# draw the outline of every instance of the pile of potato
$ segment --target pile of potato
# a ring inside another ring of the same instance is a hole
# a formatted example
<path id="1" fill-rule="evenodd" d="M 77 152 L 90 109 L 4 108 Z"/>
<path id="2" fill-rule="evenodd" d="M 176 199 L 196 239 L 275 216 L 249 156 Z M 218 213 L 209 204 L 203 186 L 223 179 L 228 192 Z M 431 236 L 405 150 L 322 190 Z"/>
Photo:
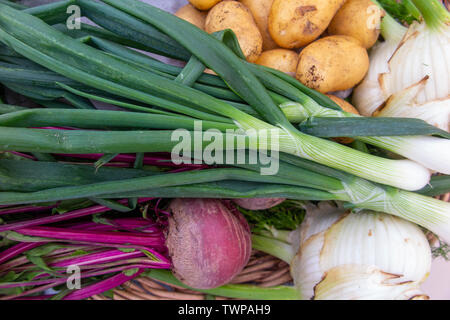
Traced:
<path id="1" fill-rule="evenodd" d="M 179 10 L 175 15 L 192 23 L 209 33 L 227 29 L 233 30 L 248 61 L 280 70 L 294 76 L 305 85 L 323 93 L 327 93 L 351 89 L 363 79 L 369 69 L 369 59 L 367 50 L 375 44 L 379 35 L 379 25 L 383 12 L 369 0 L 225 0 L 190 0 L 189 4 Z"/>

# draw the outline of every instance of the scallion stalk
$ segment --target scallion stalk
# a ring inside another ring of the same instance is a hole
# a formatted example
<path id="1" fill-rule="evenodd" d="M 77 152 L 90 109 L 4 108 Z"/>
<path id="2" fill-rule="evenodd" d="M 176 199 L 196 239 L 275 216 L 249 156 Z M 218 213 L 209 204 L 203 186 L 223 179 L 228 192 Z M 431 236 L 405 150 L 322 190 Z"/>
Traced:
<path id="1" fill-rule="evenodd" d="M 125 2 L 106 1 L 156 26 L 190 50 L 206 65 L 213 68 L 229 85 L 262 115 L 271 121 L 274 125 L 270 125 L 207 95 L 150 73 L 146 73 L 65 36 L 35 18 L 5 6 L 1 13 L 4 18 L 0 24 L 0 37 L 15 49 L 32 60 L 68 77 L 82 82 L 99 89 L 130 97 L 131 92 L 144 98 L 143 93 L 122 86 L 130 86 L 143 90 L 149 90 L 187 105 L 210 110 L 232 119 L 245 129 L 267 130 L 276 129 L 280 131 L 280 150 L 313 160 L 357 175 L 370 180 L 412 190 L 421 189 L 429 181 L 429 172 L 422 167 L 407 160 L 395 161 L 372 156 L 335 143 L 302 134 L 291 125 L 267 93 L 264 88 L 233 52 L 207 34 L 180 19 L 139 2 Z M 53 47 L 57 46 L 59 50 L 51 50 L 34 41 L 38 38 L 44 40 Z M 123 84 L 119 85 L 108 80 L 112 77 Z M 25 19 L 17 19 L 17 14 L 23 14 Z M 62 62 L 62 59 L 70 61 L 71 65 Z M 143 102 L 149 102 L 147 93 Z M 68 55 L 75 59 L 67 59 Z M 239 74 L 234 72 L 239 69 Z"/>

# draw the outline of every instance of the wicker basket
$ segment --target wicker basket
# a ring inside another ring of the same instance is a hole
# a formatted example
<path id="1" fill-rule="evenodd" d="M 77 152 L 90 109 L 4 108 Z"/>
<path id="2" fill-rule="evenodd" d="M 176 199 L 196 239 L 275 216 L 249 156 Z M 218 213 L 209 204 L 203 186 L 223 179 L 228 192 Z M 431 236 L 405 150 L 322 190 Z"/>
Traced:
<path id="1" fill-rule="evenodd" d="M 146 277 L 140 277 L 121 286 L 113 290 L 113 300 L 205 300 L 211 297 L 208 295 L 151 279 Z M 282 261 L 272 256 L 257 251 L 253 251 L 250 260 L 244 270 L 230 283 L 239 284 L 251 284 L 263 287 L 268 287 L 286 284 L 292 282 L 289 270 L 289 265 Z M 102 295 L 97 295 L 90 298 L 93 300 L 112 300 Z M 214 296 L 215 300 L 233 300 L 229 298 Z"/>

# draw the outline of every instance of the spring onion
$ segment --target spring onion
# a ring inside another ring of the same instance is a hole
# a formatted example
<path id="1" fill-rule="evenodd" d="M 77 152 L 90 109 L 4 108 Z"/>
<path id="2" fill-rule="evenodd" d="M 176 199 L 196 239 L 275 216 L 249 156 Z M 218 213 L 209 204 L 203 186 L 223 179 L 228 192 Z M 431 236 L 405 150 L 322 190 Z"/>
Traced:
<path id="1" fill-rule="evenodd" d="M 437 137 L 425 136 L 354 136 L 355 139 L 393 152 L 415 161 L 430 169 L 441 173 L 450 174 L 450 140 Z M 302 104 L 290 102 L 279 105 L 292 121 L 299 122 L 303 121 L 309 118 L 320 117 L 343 117 L 358 118 L 359 116 L 351 113 L 325 108 L 317 104 L 312 103 L 302 105 Z M 436 104 L 435 107 L 443 107 Z"/>
<path id="2" fill-rule="evenodd" d="M 268 124 L 226 104 L 183 85 L 133 67 L 72 39 L 51 28 L 40 20 L 5 6 L 1 7 L 2 16 L 0 38 L 26 57 L 70 78 L 116 94 L 129 96 L 134 90 L 133 99 L 140 95 L 147 103 L 149 94 L 135 91 L 139 89 L 172 99 L 190 106 L 216 112 L 235 121 L 244 129 L 269 130 L 275 129 L 279 131 L 280 150 L 349 172 L 376 182 L 387 184 L 410 190 L 421 189 L 429 180 L 430 174 L 425 168 L 409 160 L 392 160 L 375 157 L 335 143 L 302 134 L 291 125 L 261 85 L 234 54 L 226 47 L 207 34 L 180 19 L 137 1 L 115 3 L 113 5 L 131 13 L 147 22 L 152 23 L 195 53 L 200 60 L 220 74 L 229 85 L 275 125 Z M 50 49 L 42 44 L 44 40 L 55 49 Z M 23 14 L 23 19 L 18 19 L 17 14 Z M 110 81 L 111 77 L 122 84 Z M 174 32 L 176 28 L 183 33 Z M 239 74 L 232 71 L 239 69 Z"/>

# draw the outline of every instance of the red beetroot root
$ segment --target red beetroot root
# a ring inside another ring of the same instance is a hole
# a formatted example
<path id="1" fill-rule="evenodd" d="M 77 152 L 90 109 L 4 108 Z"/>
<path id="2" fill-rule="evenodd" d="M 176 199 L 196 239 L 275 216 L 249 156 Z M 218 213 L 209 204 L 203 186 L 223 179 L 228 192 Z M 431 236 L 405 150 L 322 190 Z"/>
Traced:
<path id="1" fill-rule="evenodd" d="M 169 231 L 166 243 L 172 260 L 174 274 L 181 281 L 192 288 L 203 289 L 215 288 L 230 282 L 235 276 L 241 272 L 249 260 L 251 252 L 251 235 L 249 226 L 244 217 L 238 212 L 231 212 L 220 200 L 210 199 L 176 199 L 171 202 L 170 207 L 172 214 L 169 218 Z"/>

